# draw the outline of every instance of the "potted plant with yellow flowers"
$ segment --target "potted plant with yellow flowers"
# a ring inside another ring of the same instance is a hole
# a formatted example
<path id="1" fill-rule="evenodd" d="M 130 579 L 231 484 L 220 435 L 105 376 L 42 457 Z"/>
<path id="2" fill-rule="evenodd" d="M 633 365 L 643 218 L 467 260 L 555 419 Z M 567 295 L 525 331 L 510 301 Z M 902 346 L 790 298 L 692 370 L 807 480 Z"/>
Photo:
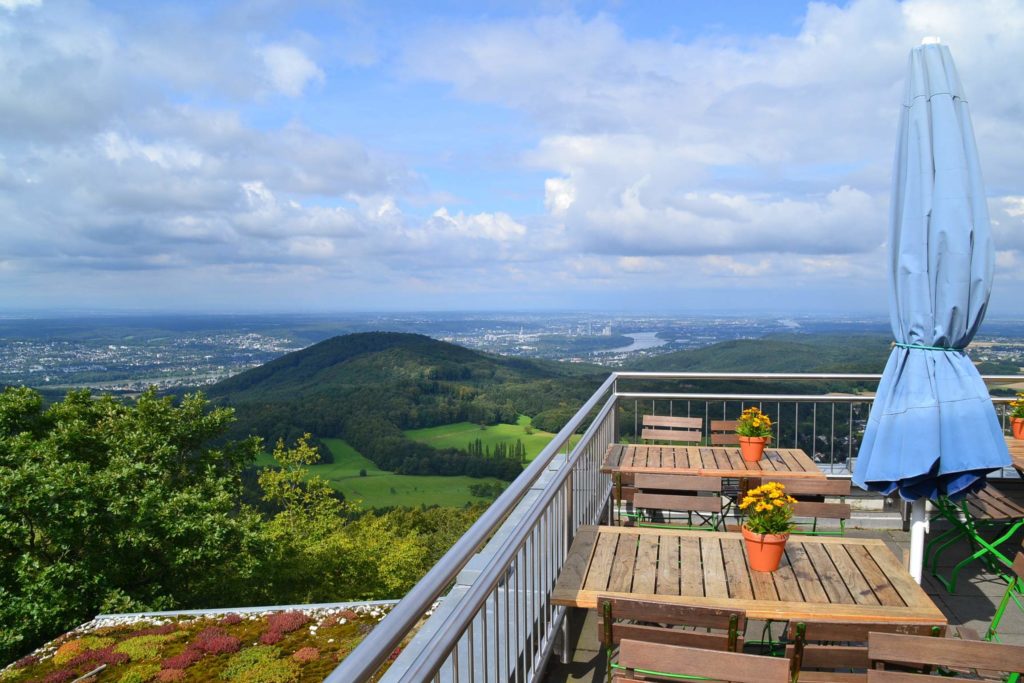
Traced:
<path id="1" fill-rule="evenodd" d="M 785 493 L 785 486 L 778 482 L 768 482 L 760 486 L 748 490 L 738 506 L 747 516 L 741 528 L 744 539 L 749 565 L 752 570 L 766 572 L 775 571 L 779 566 L 792 526 L 793 505 L 797 501 Z"/>
<path id="2" fill-rule="evenodd" d="M 743 411 L 737 422 L 736 432 L 739 436 L 741 454 L 744 460 L 750 462 L 756 462 L 761 459 L 766 445 L 771 437 L 773 423 L 769 417 L 756 407 L 750 407 Z"/>
<path id="3" fill-rule="evenodd" d="M 1024 392 L 1018 392 L 1016 399 L 1010 402 L 1010 406 L 1012 410 L 1010 417 L 1013 436 L 1017 439 L 1024 439 Z"/>

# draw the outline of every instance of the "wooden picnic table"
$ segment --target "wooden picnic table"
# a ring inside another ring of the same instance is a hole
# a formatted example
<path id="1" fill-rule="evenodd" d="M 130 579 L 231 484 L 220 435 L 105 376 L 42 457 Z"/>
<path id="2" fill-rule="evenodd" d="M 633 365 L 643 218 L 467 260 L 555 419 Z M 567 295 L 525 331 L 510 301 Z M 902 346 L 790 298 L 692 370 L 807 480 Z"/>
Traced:
<path id="1" fill-rule="evenodd" d="M 584 526 L 579 529 L 554 588 L 551 603 L 595 609 L 598 596 L 606 596 L 746 610 L 748 618 L 769 620 L 882 621 L 897 623 L 947 624 L 946 618 L 881 540 L 867 538 L 791 536 L 780 569 L 770 573 L 750 571 L 740 533 L 626 527 Z"/>
<path id="2" fill-rule="evenodd" d="M 774 475 L 789 478 L 811 478 L 825 480 L 826 476 L 801 449 L 768 448 L 760 461 L 754 463 L 743 461 L 738 447 L 665 446 L 651 445 L 611 444 L 606 451 L 601 471 L 607 473 L 631 474 L 648 473 L 730 477 L 761 477 Z"/>

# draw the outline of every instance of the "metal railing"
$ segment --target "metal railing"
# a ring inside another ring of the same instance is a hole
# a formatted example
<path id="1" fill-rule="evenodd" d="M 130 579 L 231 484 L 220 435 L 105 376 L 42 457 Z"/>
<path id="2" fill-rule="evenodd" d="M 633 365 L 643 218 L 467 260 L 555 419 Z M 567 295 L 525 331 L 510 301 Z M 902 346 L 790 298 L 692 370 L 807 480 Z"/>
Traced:
<path id="1" fill-rule="evenodd" d="M 705 431 L 712 419 L 730 419 L 752 403 L 775 415 L 777 444 L 805 449 L 826 472 L 847 477 L 874 397 L 863 393 L 793 394 L 623 390 L 621 384 L 671 382 L 796 382 L 877 384 L 880 375 L 842 374 L 658 373 L 613 373 L 540 454 L 448 552 L 326 680 L 345 683 L 367 680 L 390 655 L 438 598 L 447 594 L 439 607 L 384 675 L 383 681 L 534 681 L 541 675 L 564 623 L 565 610 L 550 603 L 550 594 L 575 534 L 580 525 L 597 523 L 606 509 L 611 487 L 610 477 L 599 472 L 606 447 L 620 438 L 620 428 L 637 428 L 640 413 L 703 415 Z M 1021 382 L 1020 376 L 987 376 L 988 383 Z M 993 398 L 1005 426 L 1008 398 Z M 633 424 L 619 424 L 620 418 L 631 411 Z M 580 431 L 583 436 L 570 448 Z"/>

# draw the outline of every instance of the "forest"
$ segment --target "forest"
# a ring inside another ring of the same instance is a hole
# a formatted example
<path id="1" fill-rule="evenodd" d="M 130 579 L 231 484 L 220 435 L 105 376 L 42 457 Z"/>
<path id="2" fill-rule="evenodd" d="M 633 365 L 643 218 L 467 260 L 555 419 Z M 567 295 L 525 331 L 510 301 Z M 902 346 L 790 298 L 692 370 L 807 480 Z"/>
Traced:
<path id="1" fill-rule="evenodd" d="M 0 575 L 0 663 L 11 662 L 42 643 L 100 613 L 273 604 L 292 604 L 402 596 L 475 520 L 481 507 L 366 511 L 338 498 L 325 482 L 309 477 L 304 468 L 319 456 L 306 437 L 272 446 L 279 468 L 262 469 L 256 477 L 258 499 L 248 503 L 242 477 L 264 446 L 258 438 L 224 439 L 234 420 L 233 409 L 213 406 L 200 393 L 174 399 L 147 392 L 131 403 L 78 390 L 47 407 L 38 393 L 28 388 L 9 388 L 0 393 Z"/>

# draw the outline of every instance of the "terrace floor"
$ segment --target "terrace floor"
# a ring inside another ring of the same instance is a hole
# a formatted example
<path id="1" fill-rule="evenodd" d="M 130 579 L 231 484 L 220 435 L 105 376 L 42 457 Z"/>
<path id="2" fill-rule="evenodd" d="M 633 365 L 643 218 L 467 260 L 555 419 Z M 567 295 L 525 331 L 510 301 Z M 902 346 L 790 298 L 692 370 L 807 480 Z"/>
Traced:
<path id="1" fill-rule="evenodd" d="M 947 617 L 950 624 L 967 626 L 983 636 L 1006 589 L 1006 583 L 987 571 L 977 562 L 963 569 L 958 580 L 956 594 L 952 595 L 926 570 L 923 585 L 928 594 Z M 606 680 L 606 658 L 597 638 L 596 610 L 570 609 L 570 644 L 573 654 L 570 664 L 562 664 L 553 655 L 545 680 L 553 683 L 584 682 L 601 683 Z M 848 529 L 847 535 L 883 539 L 897 557 L 904 557 L 909 547 L 909 533 L 897 530 L 879 529 Z M 1024 645 L 1024 614 L 1011 604 L 998 628 L 1002 642 Z M 948 575 L 951 567 L 968 554 L 966 543 L 960 548 L 953 548 L 945 552 L 939 565 L 941 573 Z M 748 636 L 755 637 L 761 633 L 760 623 L 748 622 Z M 1006 542 L 1003 549 L 1020 548 L 1023 535 Z M 1006 550 L 1012 558 L 1013 550 Z M 934 525 L 931 533 L 936 534 Z"/>

